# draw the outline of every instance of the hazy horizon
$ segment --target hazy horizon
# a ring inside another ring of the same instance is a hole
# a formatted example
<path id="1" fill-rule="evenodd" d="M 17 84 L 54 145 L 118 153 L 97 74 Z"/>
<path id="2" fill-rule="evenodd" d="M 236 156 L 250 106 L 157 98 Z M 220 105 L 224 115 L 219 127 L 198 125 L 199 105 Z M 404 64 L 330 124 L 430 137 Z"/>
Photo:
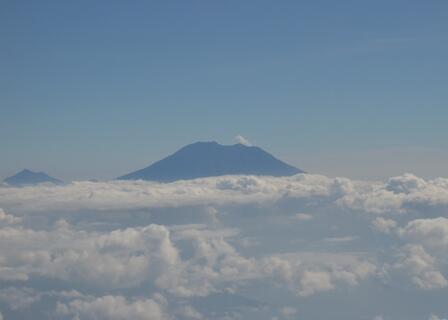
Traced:
<path id="1" fill-rule="evenodd" d="M 266 1 L 249 2 L 227 1 L 223 2 L 177 1 L 169 3 L 140 1 L 131 5 L 113 1 L 78 1 L 74 4 L 48 0 L 36 2 L 7 1 L 1 5 L 0 22 L 2 38 L 0 55 L 1 83 L 0 151 L 3 156 L 0 177 L 5 177 L 25 168 L 48 171 L 64 180 L 97 178 L 107 179 L 149 164 L 192 142 L 212 139 L 225 144 L 233 143 L 233 136 L 241 135 L 283 160 L 312 172 L 354 178 L 375 178 L 401 174 L 400 166 L 404 161 L 406 170 L 425 177 L 448 176 L 445 163 L 448 159 L 446 127 L 448 117 L 446 81 L 448 72 L 447 4 L 443 1 L 378 1 L 374 3 L 321 1 L 310 3 L 286 1 L 279 5 Z"/>
<path id="2" fill-rule="evenodd" d="M 283 157 L 274 156 L 290 164 L 303 169 L 310 173 L 325 175 L 331 177 L 344 177 L 362 180 L 384 180 L 407 173 L 412 173 L 424 178 L 448 177 L 448 151 L 442 148 L 425 148 L 386 148 L 345 152 L 333 150 L 323 150 L 311 152 L 300 156 L 301 161 L 294 161 L 294 157 L 288 154 Z M 142 158 L 134 159 L 134 166 L 111 168 L 106 172 L 99 172 L 89 167 L 87 163 L 85 168 L 78 168 L 76 172 L 66 173 L 63 166 L 52 167 L 48 168 L 43 166 L 31 163 L 26 166 L 15 165 L 10 168 L 3 168 L 1 179 L 11 176 L 24 169 L 39 172 L 44 172 L 67 182 L 71 181 L 96 179 L 103 180 L 111 180 L 128 172 L 146 167 L 174 153 L 177 149 L 160 156 L 160 158 L 148 157 L 151 159 Z M 235 138 L 234 143 L 239 142 Z"/>

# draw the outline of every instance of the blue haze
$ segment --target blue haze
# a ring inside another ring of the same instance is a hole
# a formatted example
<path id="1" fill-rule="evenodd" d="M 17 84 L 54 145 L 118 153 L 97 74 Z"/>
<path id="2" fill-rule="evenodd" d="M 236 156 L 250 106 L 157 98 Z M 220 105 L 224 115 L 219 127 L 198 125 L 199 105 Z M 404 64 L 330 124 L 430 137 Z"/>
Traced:
<path id="1" fill-rule="evenodd" d="M 448 3 L 444 1 L 307 1 L 179 1 L 32 1 L 4 1 L 0 6 L 0 150 L 2 156 L 0 177 L 6 177 L 24 168 L 47 172 L 62 179 L 111 178 L 145 166 L 192 142 L 215 140 L 229 145 L 233 136 L 240 134 L 282 159 L 305 170 L 333 175 L 360 176 L 366 167 L 354 168 L 363 162 L 372 170 L 364 175 L 376 177 L 382 172 L 401 174 L 402 162 L 427 152 L 426 159 L 410 163 L 405 169 L 424 175 L 436 175 L 427 168 L 446 176 L 448 100 Z M 391 149 L 402 156 L 390 156 Z"/>

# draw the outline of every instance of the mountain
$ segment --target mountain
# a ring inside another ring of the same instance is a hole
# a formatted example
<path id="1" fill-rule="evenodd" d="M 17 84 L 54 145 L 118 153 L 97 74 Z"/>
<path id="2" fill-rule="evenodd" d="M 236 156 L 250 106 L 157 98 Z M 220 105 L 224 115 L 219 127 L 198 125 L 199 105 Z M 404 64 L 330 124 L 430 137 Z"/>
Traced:
<path id="1" fill-rule="evenodd" d="M 116 178 L 122 180 L 149 180 L 163 182 L 169 182 L 177 180 L 192 179 L 203 177 L 240 174 L 247 175 L 288 176 L 304 172 L 277 159 L 270 154 L 258 147 L 239 144 L 231 145 L 221 145 L 215 142 L 198 142 L 185 146 L 173 154 L 145 168 Z"/>
<path id="2" fill-rule="evenodd" d="M 12 186 L 16 186 L 33 185 L 41 183 L 46 183 L 61 184 L 62 181 L 52 177 L 43 172 L 35 172 L 25 169 L 12 176 L 5 179 L 4 181 L 8 184 Z"/>

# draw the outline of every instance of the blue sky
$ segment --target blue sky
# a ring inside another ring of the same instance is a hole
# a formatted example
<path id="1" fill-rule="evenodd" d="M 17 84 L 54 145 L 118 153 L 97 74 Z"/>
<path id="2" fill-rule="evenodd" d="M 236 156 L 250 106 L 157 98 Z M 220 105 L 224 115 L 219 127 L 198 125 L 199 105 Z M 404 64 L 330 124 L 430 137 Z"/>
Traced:
<path id="1" fill-rule="evenodd" d="M 25 167 L 48 172 L 63 179 L 110 178 L 141 168 L 184 145 L 199 140 L 215 140 L 228 145 L 238 133 L 277 156 L 309 171 L 333 175 L 374 178 L 411 171 L 424 176 L 447 175 L 448 148 L 446 123 L 448 119 L 448 3 L 444 1 L 280 1 L 230 1 L 33 1 L 4 1 L 0 6 L 0 148 L 2 156 L 0 176 L 7 176 Z"/>

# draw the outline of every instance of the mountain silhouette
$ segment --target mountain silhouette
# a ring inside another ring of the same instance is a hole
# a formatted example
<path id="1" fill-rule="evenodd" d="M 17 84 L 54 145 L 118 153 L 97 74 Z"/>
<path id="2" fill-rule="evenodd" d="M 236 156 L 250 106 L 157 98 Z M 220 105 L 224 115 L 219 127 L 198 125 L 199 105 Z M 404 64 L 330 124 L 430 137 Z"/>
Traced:
<path id="1" fill-rule="evenodd" d="M 25 169 L 16 174 L 3 180 L 3 181 L 12 186 L 16 186 L 33 185 L 42 183 L 46 183 L 61 184 L 62 181 L 52 177 L 43 172 L 35 172 Z"/>
<path id="2" fill-rule="evenodd" d="M 122 180 L 149 180 L 161 182 L 168 182 L 206 177 L 228 175 L 254 175 L 277 176 L 289 176 L 305 172 L 279 160 L 259 147 L 251 146 L 246 146 L 241 144 L 229 145 L 221 145 L 215 142 L 198 142 L 185 146 L 173 154 L 145 168 L 116 178 Z"/>

